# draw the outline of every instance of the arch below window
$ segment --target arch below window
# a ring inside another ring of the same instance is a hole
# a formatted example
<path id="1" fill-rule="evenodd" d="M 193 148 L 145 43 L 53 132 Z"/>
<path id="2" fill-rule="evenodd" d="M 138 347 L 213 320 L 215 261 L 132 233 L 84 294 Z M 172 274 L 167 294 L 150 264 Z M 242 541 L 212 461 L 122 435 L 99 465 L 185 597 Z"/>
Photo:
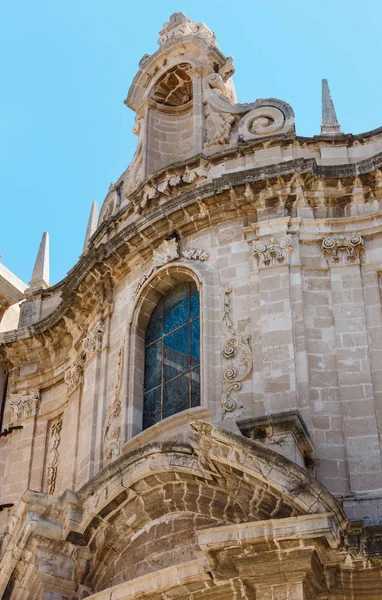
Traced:
<path id="1" fill-rule="evenodd" d="M 150 427 L 162 419 L 192 407 L 200 406 L 200 298 L 195 282 L 188 281 L 179 284 L 162 296 L 156 305 L 152 313 L 147 326 L 145 338 L 145 362 L 143 416 L 143 429 Z"/>

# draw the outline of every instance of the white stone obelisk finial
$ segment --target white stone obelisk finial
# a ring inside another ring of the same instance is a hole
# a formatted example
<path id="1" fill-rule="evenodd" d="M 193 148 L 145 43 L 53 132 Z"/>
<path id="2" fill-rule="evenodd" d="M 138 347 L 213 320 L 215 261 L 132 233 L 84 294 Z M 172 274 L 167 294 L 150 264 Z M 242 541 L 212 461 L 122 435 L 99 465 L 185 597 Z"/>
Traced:
<path id="1" fill-rule="evenodd" d="M 97 228 L 98 220 L 98 202 L 94 201 L 92 204 L 89 217 L 83 248 L 84 253 L 87 248 L 90 237 L 93 235 Z"/>
<path id="2" fill-rule="evenodd" d="M 327 80 L 323 78 L 322 83 L 322 116 L 321 135 L 337 135 L 342 133 L 338 122 L 336 113 Z"/>
<path id="3" fill-rule="evenodd" d="M 46 288 L 50 286 L 49 279 L 50 279 L 49 272 L 49 234 L 44 231 L 39 248 L 30 283 L 30 288 L 35 289 L 42 288 Z"/>

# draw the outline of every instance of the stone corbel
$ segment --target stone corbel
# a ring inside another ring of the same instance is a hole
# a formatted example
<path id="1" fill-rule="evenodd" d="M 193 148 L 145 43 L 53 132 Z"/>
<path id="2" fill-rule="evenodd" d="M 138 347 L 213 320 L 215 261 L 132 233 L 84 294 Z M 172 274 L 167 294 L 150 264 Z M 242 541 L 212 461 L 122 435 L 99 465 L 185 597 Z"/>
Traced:
<path id="1" fill-rule="evenodd" d="M 336 237 L 327 237 L 323 239 L 321 246 L 322 254 L 329 264 L 336 264 L 359 263 L 362 259 L 364 252 L 364 244 L 362 236 L 358 233 L 356 233 L 350 236 L 346 236 L 342 234 Z"/>
<path id="2" fill-rule="evenodd" d="M 181 174 L 174 175 L 158 184 L 149 186 L 144 194 L 143 199 L 140 203 L 136 205 L 136 211 L 139 212 L 148 206 L 151 200 L 162 197 L 170 197 L 177 188 L 199 182 L 207 178 L 208 174 L 207 168 L 200 167 L 189 171 L 186 171 Z"/>
<path id="3" fill-rule="evenodd" d="M 224 360 L 229 361 L 229 365 L 223 371 L 222 384 L 223 386 L 222 397 L 223 419 L 229 413 L 233 413 L 237 407 L 237 393 L 242 387 L 242 381 L 248 376 L 251 371 L 253 366 L 252 351 L 250 345 L 250 335 L 239 336 L 236 331 L 231 318 L 231 300 L 232 288 L 229 286 L 224 289 L 224 306 L 221 324 L 222 329 L 225 339 L 222 352 L 222 356 Z"/>
<path id="4" fill-rule="evenodd" d="M 277 240 L 273 237 L 266 241 L 255 240 L 252 244 L 252 252 L 256 259 L 259 268 L 263 268 L 289 264 L 290 256 L 293 249 L 291 236 L 289 234 L 283 236 Z"/>
<path id="5" fill-rule="evenodd" d="M 38 410 L 40 402 L 40 390 L 36 389 L 32 389 L 34 390 L 24 392 L 18 395 L 12 396 L 10 400 L 10 405 L 12 412 L 12 420 L 13 422 L 27 418 L 33 416 L 35 416 Z"/>

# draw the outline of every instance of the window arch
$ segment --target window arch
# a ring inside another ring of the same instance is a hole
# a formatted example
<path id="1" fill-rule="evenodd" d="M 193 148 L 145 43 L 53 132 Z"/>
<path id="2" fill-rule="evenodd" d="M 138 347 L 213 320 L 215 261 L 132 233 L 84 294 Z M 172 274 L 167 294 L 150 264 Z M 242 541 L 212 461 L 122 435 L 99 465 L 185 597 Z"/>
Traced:
<path id="1" fill-rule="evenodd" d="M 159 300 L 152 313 L 146 330 L 145 343 L 145 356 L 143 422 L 142 429 L 146 429 L 162 419 L 191 407 L 200 406 L 200 297 L 195 283 L 188 281 L 178 285 L 170 290 Z"/>

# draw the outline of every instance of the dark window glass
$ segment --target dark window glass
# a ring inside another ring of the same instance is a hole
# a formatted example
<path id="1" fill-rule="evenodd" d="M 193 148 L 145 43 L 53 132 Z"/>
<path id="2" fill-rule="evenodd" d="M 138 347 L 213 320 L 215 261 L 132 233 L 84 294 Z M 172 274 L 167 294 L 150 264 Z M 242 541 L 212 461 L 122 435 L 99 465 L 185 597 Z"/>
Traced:
<path id="1" fill-rule="evenodd" d="M 194 283 L 184 283 L 173 289 L 160 300 L 152 314 L 146 331 L 145 350 L 143 429 L 147 428 L 164 418 L 191 407 L 200 405 L 200 308 L 199 293 Z"/>

